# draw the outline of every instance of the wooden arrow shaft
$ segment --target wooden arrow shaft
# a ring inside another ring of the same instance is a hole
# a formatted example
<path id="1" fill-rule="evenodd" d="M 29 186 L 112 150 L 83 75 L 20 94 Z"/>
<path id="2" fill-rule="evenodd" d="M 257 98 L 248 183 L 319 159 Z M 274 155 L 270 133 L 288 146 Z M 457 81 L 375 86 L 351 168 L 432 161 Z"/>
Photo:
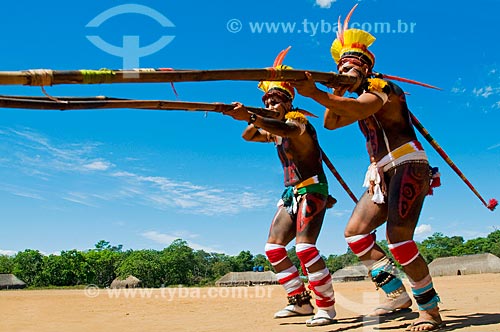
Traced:
<path id="1" fill-rule="evenodd" d="M 216 81 L 223 80 L 246 81 L 282 81 L 307 79 L 303 70 L 278 70 L 274 68 L 266 68 L 262 69 L 234 69 L 212 70 L 172 70 L 150 69 L 126 70 L 72 70 L 68 71 L 48 70 L 41 69 L 37 70 L 20 71 L 0 72 L 0 85 L 48 86 L 62 84 L 101 84 L 124 83 L 147 83 L 180 82 Z M 327 72 L 309 71 L 315 81 L 331 87 L 342 85 L 356 84 L 356 77 Z"/>
<path id="2" fill-rule="evenodd" d="M 156 110 L 173 110 L 221 112 L 232 109 L 235 107 L 230 104 L 191 102 L 160 100 L 138 100 L 102 97 L 59 97 L 51 99 L 44 97 L 6 96 L 0 96 L 0 108 L 36 109 L 41 110 L 58 110 L 65 111 L 69 110 L 102 109 L 121 109 L 126 108 Z M 265 117 L 274 118 L 279 117 L 279 113 L 268 109 L 251 107 L 245 107 L 251 112 Z"/>

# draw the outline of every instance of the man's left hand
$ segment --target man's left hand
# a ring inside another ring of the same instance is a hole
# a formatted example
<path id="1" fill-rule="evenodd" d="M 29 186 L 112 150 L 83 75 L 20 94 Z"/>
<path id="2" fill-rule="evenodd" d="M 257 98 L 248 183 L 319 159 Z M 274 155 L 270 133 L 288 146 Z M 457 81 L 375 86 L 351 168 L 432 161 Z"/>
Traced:
<path id="1" fill-rule="evenodd" d="M 291 85 L 296 89 L 298 93 L 306 97 L 311 97 L 316 93 L 318 89 L 315 82 L 312 78 L 312 74 L 306 71 L 305 74 L 307 79 L 303 80 L 290 81 Z"/>

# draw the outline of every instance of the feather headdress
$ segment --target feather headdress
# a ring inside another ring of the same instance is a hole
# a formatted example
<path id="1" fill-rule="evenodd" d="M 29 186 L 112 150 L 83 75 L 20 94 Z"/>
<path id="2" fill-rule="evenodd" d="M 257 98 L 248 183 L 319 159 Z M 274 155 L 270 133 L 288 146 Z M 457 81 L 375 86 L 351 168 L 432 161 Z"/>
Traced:
<path id="1" fill-rule="evenodd" d="M 375 61 L 375 57 L 373 53 L 368 50 L 368 47 L 372 45 L 376 38 L 367 32 L 359 29 L 348 29 L 348 25 L 352 15 L 358 4 L 356 4 L 351 10 L 345 19 L 343 25 L 341 22 L 340 15 L 338 19 L 338 24 L 337 37 L 333 42 L 331 48 L 331 53 L 333 58 L 337 64 L 340 64 L 342 59 L 347 58 L 354 58 L 364 62 L 371 68 L 373 68 Z"/>
<path id="2" fill-rule="evenodd" d="M 354 62 L 359 61 L 368 65 L 369 67 L 369 74 L 373 77 L 399 81 L 403 82 L 440 90 L 440 88 L 424 83 L 392 75 L 389 75 L 373 72 L 373 68 L 375 63 L 375 55 L 367 48 L 372 45 L 376 38 L 366 31 L 358 29 L 349 29 L 348 25 L 352 15 L 358 4 L 356 4 L 350 11 L 342 24 L 339 15 L 338 24 L 337 37 L 333 42 L 331 48 L 331 53 L 333 58 L 339 67 L 345 62 L 352 61 Z"/>
<path id="3" fill-rule="evenodd" d="M 290 100 L 293 100 L 295 96 L 295 91 L 293 87 L 287 82 L 273 81 L 261 81 L 257 86 L 267 94 L 270 90 L 276 89 L 282 92 L 290 98 Z M 291 47 L 290 45 L 289 47 L 279 53 L 275 59 L 273 65 L 273 70 L 282 70 L 293 69 L 290 67 L 282 64 L 284 59 Z"/>

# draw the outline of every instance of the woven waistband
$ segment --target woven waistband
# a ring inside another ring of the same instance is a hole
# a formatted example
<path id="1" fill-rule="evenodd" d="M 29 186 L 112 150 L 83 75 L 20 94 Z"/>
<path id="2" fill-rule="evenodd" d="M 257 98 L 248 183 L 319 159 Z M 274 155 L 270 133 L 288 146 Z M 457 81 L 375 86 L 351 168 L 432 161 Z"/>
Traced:
<path id="1" fill-rule="evenodd" d="M 326 177 L 323 173 L 319 175 L 315 175 L 299 183 L 293 187 L 296 194 L 304 194 L 307 192 L 315 193 L 319 193 L 326 196 L 328 195 L 328 186 Z"/>
<path id="2" fill-rule="evenodd" d="M 418 141 L 414 140 L 403 145 L 390 152 L 379 161 L 377 162 L 377 166 L 383 169 L 384 172 L 391 168 L 396 166 L 406 161 L 428 161 L 427 156 L 421 145 Z"/>
<path id="3" fill-rule="evenodd" d="M 318 175 L 315 175 L 301 182 L 294 186 L 296 188 L 294 189 L 299 189 L 309 185 L 320 183 L 320 181 Z"/>

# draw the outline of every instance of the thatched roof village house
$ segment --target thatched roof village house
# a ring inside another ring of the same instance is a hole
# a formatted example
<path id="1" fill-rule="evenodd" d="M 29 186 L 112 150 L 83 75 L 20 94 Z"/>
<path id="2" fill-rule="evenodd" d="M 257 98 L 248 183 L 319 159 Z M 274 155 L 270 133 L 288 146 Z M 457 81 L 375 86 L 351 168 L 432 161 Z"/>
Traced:
<path id="1" fill-rule="evenodd" d="M 347 266 L 337 271 L 332 274 L 332 282 L 340 282 L 359 281 L 364 280 L 368 278 L 368 270 L 362 263 L 355 265 Z"/>
<path id="2" fill-rule="evenodd" d="M 22 280 L 18 279 L 15 275 L 11 274 L 0 274 L 0 289 L 21 289 L 26 288 L 26 285 Z"/>
<path id="3" fill-rule="evenodd" d="M 500 273 L 500 258 L 490 253 L 484 253 L 486 254 L 481 254 L 461 256 L 437 258 L 429 264 L 429 268 L 431 276 L 446 276 L 470 274 L 491 273 Z"/>
<path id="4" fill-rule="evenodd" d="M 130 275 L 125 280 L 117 278 L 111 283 L 110 288 L 136 288 L 140 287 L 141 280 L 137 278 L 134 276 Z"/>
<path id="5" fill-rule="evenodd" d="M 243 286 L 262 285 L 266 285 L 279 284 L 277 279 L 275 275 L 272 271 L 267 271 L 263 272 L 230 272 L 225 275 L 216 281 L 215 285 L 220 287 L 229 286 Z"/>

